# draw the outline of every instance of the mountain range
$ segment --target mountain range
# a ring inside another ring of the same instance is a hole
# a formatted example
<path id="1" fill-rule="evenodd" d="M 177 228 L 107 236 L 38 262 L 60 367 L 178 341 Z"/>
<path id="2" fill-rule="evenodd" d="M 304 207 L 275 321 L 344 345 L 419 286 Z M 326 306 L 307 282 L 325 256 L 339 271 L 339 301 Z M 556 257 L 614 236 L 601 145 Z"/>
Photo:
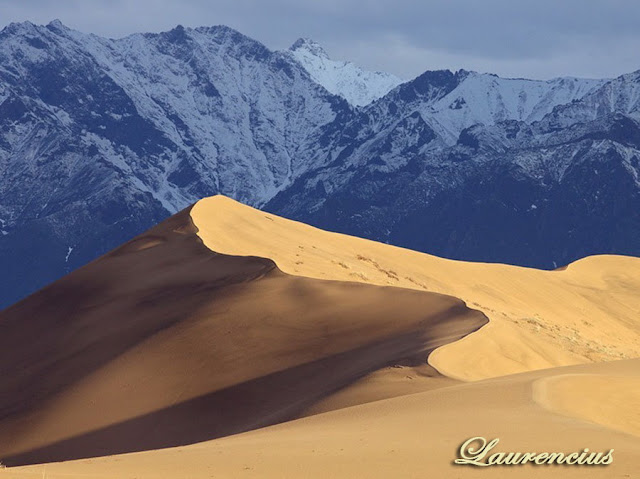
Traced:
<path id="1" fill-rule="evenodd" d="M 275 51 L 227 26 L 189 28 L 110 39 L 77 32 L 55 20 L 44 27 L 27 22 L 10 24 L 0 32 L 0 265 L 0 307 L 8 305 L 86 263 L 205 196 L 220 193 L 259 208 L 321 227 L 457 259 L 501 262 L 552 269 L 593 253 L 640 255 L 640 71 L 612 79 L 561 78 L 545 81 L 507 78 L 467 71 L 429 71 L 408 82 L 386 73 L 365 71 L 351 63 L 331 60 L 320 45 L 302 38 L 285 51 Z"/>

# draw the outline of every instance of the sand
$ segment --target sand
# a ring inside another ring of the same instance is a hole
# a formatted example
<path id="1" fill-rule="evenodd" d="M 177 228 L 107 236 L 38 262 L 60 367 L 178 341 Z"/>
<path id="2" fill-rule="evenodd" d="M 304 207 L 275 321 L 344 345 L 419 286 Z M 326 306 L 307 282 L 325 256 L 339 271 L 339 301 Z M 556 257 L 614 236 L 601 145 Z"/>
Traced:
<path id="1" fill-rule="evenodd" d="M 640 356 L 640 259 L 616 256 L 589 257 L 554 272 L 502 265 L 458 262 L 324 231 L 258 211 L 220 196 L 205 200 L 0 314 L 0 461 L 10 465 L 48 463 L 0 470 L 0 478 L 36 477 L 57 478 L 287 478 L 490 477 L 507 474 L 517 478 L 561 477 L 634 478 L 640 468 L 640 359 L 626 359 Z M 453 465 L 462 441 L 475 436 L 500 439 L 499 451 L 545 452 L 616 451 L 610 466 L 507 466 L 484 468 Z"/>
<path id="2" fill-rule="evenodd" d="M 271 260 L 257 257 L 233 257 L 214 253 L 201 244 L 187 210 L 96 261 L 44 289 L 0 314 L 0 460 L 7 465 L 31 464 L 184 445 L 233 434 L 297 417 L 319 400 L 373 371 L 398 364 L 421 367 L 432 349 L 458 339 L 484 325 L 488 319 L 456 298 L 412 290 L 296 277 L 282 273 Z"/>
<path id="3" fill-rule="evenodd" d="M 545 368 L 600 361 L 640 357 L 640 258 L 608 255 L 589 257 L 556 271 L 547 271 L 504 265 L 454 261 L 353 237 L 324 231 L 250 208 L 220 195 L 199 201 L 191 212 L 205 245 L 214 251 L 236 255 L 253 255 L 271 258 L 282 271 L 299 276 L 386 285 L 442 293 L 463 299 L 469 306 L 485 313 L 491 323 L 463 340 L 438 349 L 429 359 L 430 364 L 447 376 L 464 380 L 475 380 Z"/>
<path id="4" fill-rule="evenodd" d="M 43 469 L 49 479 L 70 477 L 159 479 L 170 478 L 338 478 L 415 478 L 428 477 L 451 478 L 506 477 L 523 478 L 635 478 L 640 465 L 640 437 L 622 433 L 582 419 L 563 415 L 540 405 L 533 395 L 540 381 L 561 379 L 574 374 L 594 374 L 619 377 L 631 381 L 640 381 L 640 361 L 632 360 L 558 368 L 476 382 L 364 404 L 192 446 L 66 463 L 9 470 L 7 478 L 42 477 Z M 480 435 L 488 439 L 501 439 L 494 452 L 582 452 L 585 447 L 598 452 L 614 449 L 613 463 L 607 466 L 580 466 L 536 465 L 480 467 L 452 465 L 462 441 Z M 616 420 L 616 413 L 612 410 L 609 420 Z M 568 390 L 574 401 L 580 397 Z"/>
<path id="5" fill-rule="evenodd" d="M 558 375 L 541 379 L 534 384 L 534 397 L 538 403 L 561 414 L 577 418 L 640 437 L 640 371 L 631 371 L 637 373 L 632 375 L 594 374 L 590 373 Z M 640 370 L 640 361 L 629 363 Z"/>

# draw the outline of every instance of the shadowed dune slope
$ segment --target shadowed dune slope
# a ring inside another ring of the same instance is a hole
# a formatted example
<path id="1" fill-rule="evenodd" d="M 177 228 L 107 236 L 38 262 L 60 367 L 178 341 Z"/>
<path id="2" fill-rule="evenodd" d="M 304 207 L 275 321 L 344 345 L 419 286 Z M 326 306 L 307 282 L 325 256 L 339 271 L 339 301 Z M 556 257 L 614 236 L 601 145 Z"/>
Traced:
<path id="1" fill-rule="evenodd" d="M 374 371 L 397 363 L 423 365 L 430 351 L 480 328 L 488 319 L 453 297 L 406 289 L 315 279 L 285 275 L 269 258 L 229 256 L 215 253 L 203 245 L 187 209 L 117 249 L 0 313 L 0 461 L 8 465 L 41 463 L 183 445 L 232 434 L 290 419 L 332 392 Z"/>
<path id="2" fill-rule="evenodd" d="M 254 255 L 271 258 L 284 272 L 300 276 L 394 286 L 451 295 L 462 299 L 471 307 L 485 313 L 490 320 L 488 325 L 458 341 L 439 348 L 429 358 L 429 363 L 446 376 L 466 380 L 475 380 L 545 368 L 591 362 L 640 357 L 640 258 L 602 255 L 585 258 L 556 271 L 546 271 L 500 264 L 474 263 L 450 260 L 349 236 L 324 231 L 250 208 L 220 195 L 199 201 L 190 212 L 204 242 L 212 250 L 233 255 Z"/>

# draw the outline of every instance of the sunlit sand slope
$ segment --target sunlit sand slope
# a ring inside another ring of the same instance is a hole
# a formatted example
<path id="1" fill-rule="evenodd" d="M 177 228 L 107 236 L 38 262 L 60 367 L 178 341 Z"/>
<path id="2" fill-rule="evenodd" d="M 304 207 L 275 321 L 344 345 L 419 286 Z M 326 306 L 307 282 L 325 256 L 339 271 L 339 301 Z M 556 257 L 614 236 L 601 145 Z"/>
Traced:
<path id="1" fill-rule="evenodd" d="M 429 363 L 447 376 L 467 380 L 473 380 L 550 367 L 598 361 L 640 357 L 640 258 L 618 256 L 594 256 L 578 261 L 561 270 L 545 271 L 506 265 L 454 261 L 353 237 L 328 232 L 253 209 L 222 196 L 203 199 L 195 205 L 191 214 L 206 246 L 215 251 L 233 255 L 253 255 L 270 258 L 285 272 L 299 276 L 393 286 L 442 293 L 463 299 L 469 306 L 485 313 L 491 320 L 487 326 L 457 342 L 438 349 L 429 358 Z"/>

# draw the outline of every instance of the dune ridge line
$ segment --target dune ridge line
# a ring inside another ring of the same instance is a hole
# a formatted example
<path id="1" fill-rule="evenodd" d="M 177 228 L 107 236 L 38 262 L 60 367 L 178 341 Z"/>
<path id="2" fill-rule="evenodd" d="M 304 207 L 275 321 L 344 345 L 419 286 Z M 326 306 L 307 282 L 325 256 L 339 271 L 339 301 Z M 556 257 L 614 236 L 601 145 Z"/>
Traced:
<path id="1" fill-rule="evenodd" d="M 429 358 L 429 363 L 444 375 L 461 380 L 475 380 L 558 366 L 640 357 L 640 258 L 608 255 L 588 257 L 555 271 L 546 271 L 500 264 L 475 263 L 451 260 L 319 229 L 254 209 L 223 196 L 216 196 L 197 201 L 190 213 L 205 245 L 212 250 L 233 255 L 255 255 L 272 259 L 281 270 L 289 274 L 320 279 L 329 279 L 399 287 L 440 293 L 460 298 L 470 307 L 483 312 L 490 320 L 488 325 L 456 342 L 438 348 Z"/>

